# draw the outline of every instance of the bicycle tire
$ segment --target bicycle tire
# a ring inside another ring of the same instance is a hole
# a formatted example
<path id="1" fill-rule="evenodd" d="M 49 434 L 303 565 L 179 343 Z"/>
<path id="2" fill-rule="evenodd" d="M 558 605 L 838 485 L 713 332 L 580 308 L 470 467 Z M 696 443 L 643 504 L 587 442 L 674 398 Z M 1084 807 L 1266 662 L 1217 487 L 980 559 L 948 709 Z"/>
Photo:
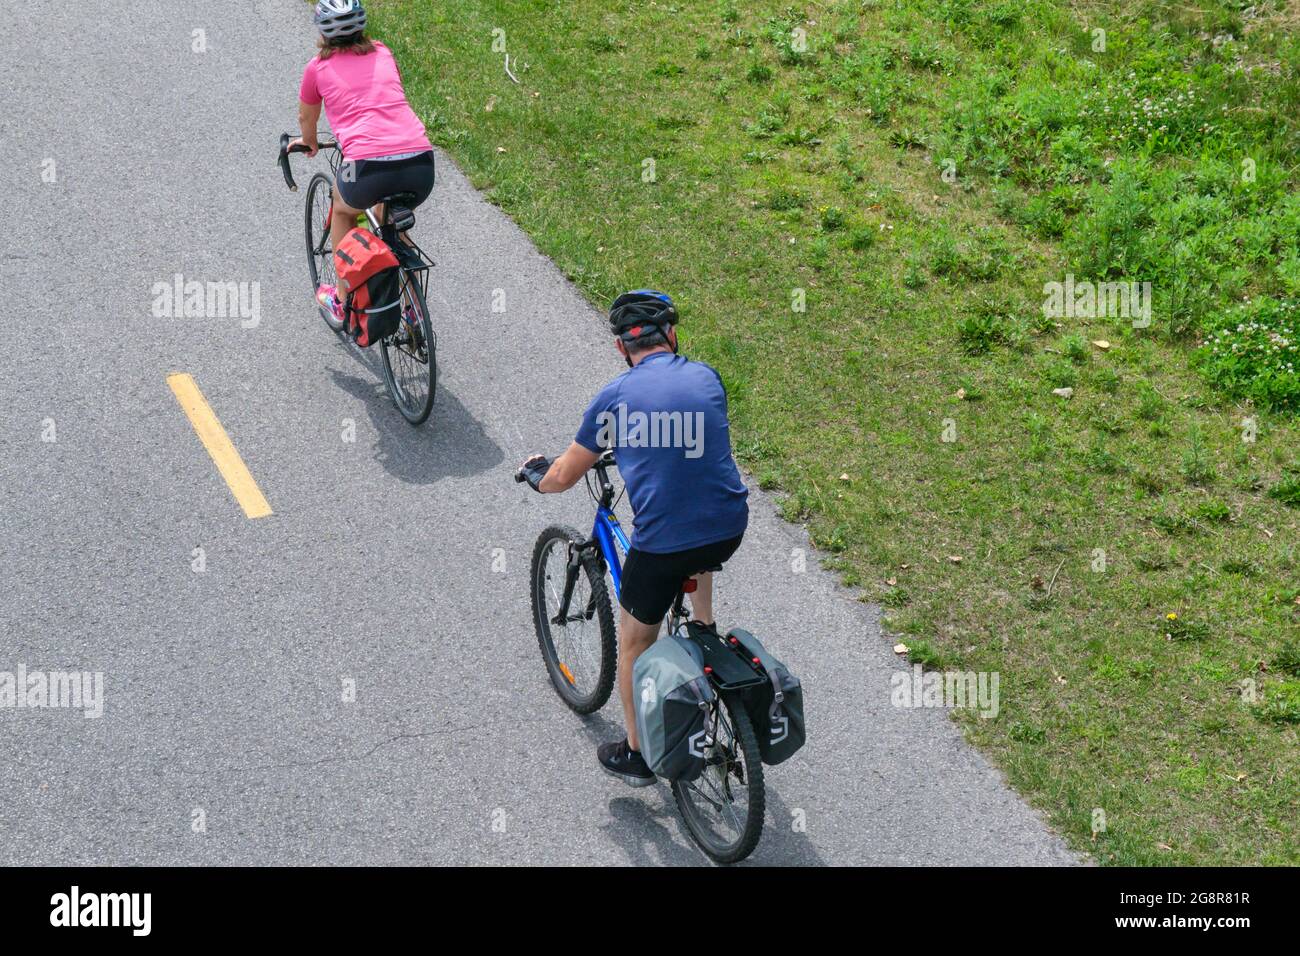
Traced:
<path id="1" fill-rule="evenodd" d="M 322 281 L 337 287 L 337 281 L 329 238 L 329 230 L 326 225 L 326 216 L 332 204 L 333 181 L 329 175 L 318 171 L 310 180 L 305 198 L 305 225 L 306 245 L 313 300 Z M 341 335 L 346 322 L 335 318 L 331 311 L 317 303 L 319 313 L 331 331 Z"/>
<path id="2" fill-rule="evenodd" d="M 584 557 L 579 574 L 587 577 L 599 645 L 595 653 L 596 671 L 589 691 L 579 690 L 577 678 L 561 657 L 570 656 L 575 662 L 580 655 L 562 654 L 556 646 L 550 619 L 557 608 L 548 606 L 544 577 L 548 556 L 554 548 L 561 548 L 567 566 L 568 543 L 581 544 L 585 539 L 571 527 L 557 525 L 546 528 L 539 537 L 535 546 L 530 569 L 530 588 L 534 621 L 538 640 L 549 678 L 558 696 L 575 713 L 588 714 L 600 709 L 608 700 L 615 682 L 617 649 L 614 619 L 602 562 L 592 556 Z M 564 583 L 562 577 L 557 583 L 561 589 Z"/>
<path id="3" fill-rule="evenodd" d="M 737 863 L 749 856 L 758 844 L 764 823 L 765 805 L 765 786 L 758 740 L 742 700 L 725 694 L 719 703 L 734 730 L 733 738 L 739 746 L 743 764 L 747 801 L 745 822 L 737 839 L 731 842 L 723 842 L 712 838 L 691 795 L 691 789 L 700 781 L 673 781 L 672 788 L 679 812 L 692 839 L 709 858 L 720 864 Z M 730 764 L 727 770 L 728 779 L 731 774 Z M 705 776 L 712 771 L 706 768 Z"/>
<path id="4" fill-rule="evenodd" d="M 402 275 L 402 320 L 398 332 L 381 340 L 379 344 L 383 361 L 384 378 L 391 398 L 404 418 L 412 425 L 420 425 L 428 419 L 434 403 L 437 377 L 436 336 L 433 331 L 426 301 L 418 277 L 404 268 Z M 394 355 L 400 356 L 398 364 L 410 367 L 415 373 L 411 381 L 418 379 L 425 385 L 424 393 L 407 400 L 405 389 L 399 385 L 394 367 Z M 418 333 L 409 326 L 406 318 L 409 308 L 414 308 L 419 316 Z M 423 342 L 424 362 L 419 359 L 421 342 L 416 341 L 416 333 Z"/>

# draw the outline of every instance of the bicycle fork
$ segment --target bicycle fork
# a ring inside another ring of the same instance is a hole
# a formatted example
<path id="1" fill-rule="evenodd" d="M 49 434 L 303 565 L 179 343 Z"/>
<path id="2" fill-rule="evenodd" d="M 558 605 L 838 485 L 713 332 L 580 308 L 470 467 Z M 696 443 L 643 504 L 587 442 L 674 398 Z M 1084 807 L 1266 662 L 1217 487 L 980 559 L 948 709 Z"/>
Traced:
<path id="1" fill-rule="evenodd" d="M 570 542 L 564 590 L 556 615 L 550 620 L 553 625 L 560 626 L 585 620 L 591 621 L 595 613 L 595 591 L 590 595 L 585 610 L 575 615 L 570 615 L 569 610 L 573 594 L 581 568 L 583 558 L 592 544 L 589 542 L 577 547 Z"/>

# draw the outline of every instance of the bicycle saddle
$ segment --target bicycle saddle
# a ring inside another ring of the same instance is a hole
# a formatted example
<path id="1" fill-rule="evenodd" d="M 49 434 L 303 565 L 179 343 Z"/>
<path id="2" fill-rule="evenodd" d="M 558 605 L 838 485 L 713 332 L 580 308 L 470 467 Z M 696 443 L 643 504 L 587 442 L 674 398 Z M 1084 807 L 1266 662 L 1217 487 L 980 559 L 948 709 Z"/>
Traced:
<path id="1" fill-rule="evenodd" d="M 681 586 L 682 593 L 687 594 L 695 593 L 697 589 L 698 585 L 694 575 L 684 580 Z M 715 565 L 698 570 L 695 574 L 701 574 L 719 572 L 723 570 L 722 565 Z"/>

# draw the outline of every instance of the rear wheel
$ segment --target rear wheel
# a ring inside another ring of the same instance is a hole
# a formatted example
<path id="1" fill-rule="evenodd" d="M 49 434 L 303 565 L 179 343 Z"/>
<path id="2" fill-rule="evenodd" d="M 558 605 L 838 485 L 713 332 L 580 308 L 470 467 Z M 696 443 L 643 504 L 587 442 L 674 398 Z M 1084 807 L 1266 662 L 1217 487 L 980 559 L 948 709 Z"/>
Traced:
<path id="1" fill-rule="evenodd" d="M 675 781 L 672 788 L 680 812 L 690 834 L 699 847 L 715 862 L 730 864 L 745 859 L 758 844 L 764 822 L 765 798 L 763 771 L 756 734 L 742 702 L 737 698 L 723 697 L 717 709 L 717 723 L 714 744 L 706 749 L 706 766 L 700 777 L 691 781 Z"/>
<path id="2" fill-rule="evenodd" d="M 437 369 L 436 354 L 436 337 L 432 329 L 428 310 L 420 283 L 412 272 L 403 270 L 401 301 L 402 310 L 401 323 L 397 331 L 380 342 L 385 380 L 392 398 L 402 415 L 413 425 L 421 424 L 428 419 L 434 402 Z"/>
<path id="3" fill-rule="evenodd" d="M 616 641 L 614 621 L 602 563 L 593 555 L 578 558 L 574 569 L 573 589 L 566 619 L 556 622 L 570 572 L 571 548 L 582 543 L 583 538 L 572 528 L 553 526 L 543 531 L 534 549 L 531 572 L 532 605 L 538 640 L 552 685 L 565 704 L 580 715 L 595 712 L 607 702 L 614 684 L 616 664 Z"/>
<path id="4" fill-rule="evenodd" d="M 322 283 L 337 287 L 337 276 L 335 271 L 329 224 L 330 212 L 332 204 L 332 181 L 328 174 L 319 171 L 311 178 L 306 195 L 305 212 L 306 243 L 313 298 Z M 345 324 L 336 318 L 331 310 L 317 304 L 318 309 L 323 319 L 333 332 L 340 333 Z"/>

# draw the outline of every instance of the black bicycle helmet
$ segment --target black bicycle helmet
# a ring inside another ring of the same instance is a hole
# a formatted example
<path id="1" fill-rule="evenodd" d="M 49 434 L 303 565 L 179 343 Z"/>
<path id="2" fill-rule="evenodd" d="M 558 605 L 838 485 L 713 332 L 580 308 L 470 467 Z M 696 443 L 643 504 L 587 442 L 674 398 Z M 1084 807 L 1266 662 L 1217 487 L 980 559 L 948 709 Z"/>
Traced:
<path id="1" fill-rule="evenodd" d="M 656 290 L 640 289 L 622 293 L 612 304 L 609 313 L 610 330 L 626 344 L 658 332 L 666 336 L 668 328 L 678 323 L 678 314 L 670 295 Z"/>

